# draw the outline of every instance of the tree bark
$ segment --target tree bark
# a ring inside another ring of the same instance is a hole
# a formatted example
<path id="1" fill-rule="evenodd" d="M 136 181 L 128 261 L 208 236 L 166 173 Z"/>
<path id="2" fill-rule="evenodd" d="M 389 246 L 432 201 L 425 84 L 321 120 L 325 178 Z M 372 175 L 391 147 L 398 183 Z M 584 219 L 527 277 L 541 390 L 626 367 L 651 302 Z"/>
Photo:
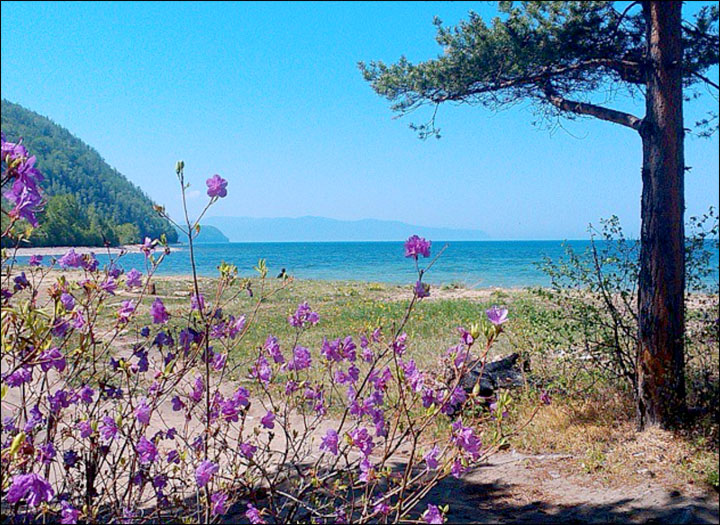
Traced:
<path id="1" fill-rule="evenodd" d="M 637 415 L 639 427 L 656 426 L 671 428 L 681 422 L 685 414 L 684 329 L 685 250 L 684 239 L 684 131 L 683 127 L 681 10 L 682 2 L 645 1 L 642 6 L 647 28 L 648 60 L 646 104 L 646 115 L 640 130 L 643 144 L 641 254 L 639 293 L 639 341 L 637 369 Z"/>

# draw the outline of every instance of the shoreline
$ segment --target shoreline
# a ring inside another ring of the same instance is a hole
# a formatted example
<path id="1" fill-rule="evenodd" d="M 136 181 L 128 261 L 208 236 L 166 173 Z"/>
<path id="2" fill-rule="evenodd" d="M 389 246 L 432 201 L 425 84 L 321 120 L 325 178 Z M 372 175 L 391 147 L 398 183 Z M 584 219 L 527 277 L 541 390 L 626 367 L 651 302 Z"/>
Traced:
<path id="1" fill-rule="evenodd" d="M 98 254 L 102 253 L 116 255 L 123 253 L 141 253 L 142 244 L 134 244 L 130 245 L 125 245 L 114 247 L 104 247 L 106 246 L 94 247 L 60 246 L 54 247 L 34 247 L 6 248 L 8 254 L 15 257 L 29 257 L 33 255 L 50 256 L 61 256 L 67 253 L 70 249 L 74 249 L 76 253 L 83 255 L 93 253 Z M 179 251 L 182 245 L 169 245 L 171 251 Z"/>

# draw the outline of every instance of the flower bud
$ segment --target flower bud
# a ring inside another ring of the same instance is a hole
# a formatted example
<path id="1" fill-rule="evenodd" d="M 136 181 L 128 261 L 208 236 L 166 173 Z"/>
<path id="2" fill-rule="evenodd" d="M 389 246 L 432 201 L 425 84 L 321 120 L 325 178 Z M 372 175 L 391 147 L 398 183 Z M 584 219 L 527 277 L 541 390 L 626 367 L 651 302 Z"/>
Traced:
<path id="1" fill-rule="evenodd" d="M 184 161 L 181 160 L 176 163 L 176 172 L 178 175 L 183 171 L 184 167 Z"/>

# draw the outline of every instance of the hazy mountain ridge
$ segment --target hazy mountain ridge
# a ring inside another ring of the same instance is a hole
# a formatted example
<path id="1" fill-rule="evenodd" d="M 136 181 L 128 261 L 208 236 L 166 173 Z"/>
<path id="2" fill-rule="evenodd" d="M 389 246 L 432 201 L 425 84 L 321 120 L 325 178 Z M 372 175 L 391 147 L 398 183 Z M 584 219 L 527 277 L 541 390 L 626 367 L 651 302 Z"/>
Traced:
<path id="1" fill-rule="evenodd" d="M 481 230 L 428 227 L 408 224 L 400 221 L 390 221 L 374 219 L 366 219 L 351 221 L 311 216 L 295 218 L 210 217 L 205 220 L 206 224 L 219 228 L 233 242 L 283 242 L 354 241 L 394 241 L 403 240 L 411 235 L 416 234 L 430 239 L 447 240 L 486 240 L 490 237 Z"/>

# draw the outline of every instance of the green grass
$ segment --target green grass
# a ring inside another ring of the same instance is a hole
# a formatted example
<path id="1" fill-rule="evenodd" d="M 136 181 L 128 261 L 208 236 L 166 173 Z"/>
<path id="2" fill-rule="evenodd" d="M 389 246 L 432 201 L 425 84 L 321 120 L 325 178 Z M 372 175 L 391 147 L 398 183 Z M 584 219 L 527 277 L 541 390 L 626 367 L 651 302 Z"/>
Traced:
<path id="1" fill-rule="evenodd" d="M 510 442 L 516 448 L 537 453 L 561 451 L 577 457 L 578 471 L 619 480 L 623 475 L 621 465 L 636 458 L 624 451 L 628 443 L 642 450 L 635 440 L 632 401 L 629 389 L 589 363 L 570 365 L 557 357 L 557 351 L 581 343 L 581 335 L 567 319 L 565 312 L 530 290 L 499 290 L 473 295 L 470 291 L 450 287 L 431 290 L 432 298 L 418 303 L 404 330 L 409 334 L 407 357 L 429 370 L 439 372 L 439 364 L 447 349 L 459 342 L 458 326 L 469 327 L 483 318 L 488 307 L 494 304 L 506 305 L 510 311 L 510 319 L 490 355 L 519 352 L 530 361 L 534 387 L 514 391 L 509 426 L 521 427 L 537 405 L 538 389 L 547 388 L 553 393 L 553 405 L 542 409 L 533 422 Z M 320 314 L 320 324 L 304 333 L 299 343 L 309 348 L 317 360 L 323 337 L 334 338 L 367 334 L 380 325 L 386 335 L 391 333 L 404 316 L 411 296 L 410 288 L 378 283 L 293 280 L 257 305 L 261 282 L 253 280 L 251 285 L 256 295 L 252 298 L 236 284 L 222 296 L 225 314 L 250 316 L 257 306 L 257 317 L 241 342 L 233 342 L 229 348 L 229 363 L 237 366 L 230 377 L 236 379 L 246 377 L 249 365 L 269 333 L 277 336 L 287 357 L 296 333 L 286 319 L 304 299 Z M 658 438 L 664 448 L 674 442 L 678 459 L 675 475 L 717 487 L 717 423 L 709 412 L 707 421 L 684 435 Z M 170 325 L 180 329 L 187 318 L 174 312 L 188 312 L 191 283 L 189 278 L 157 278 L 157 294 L 173 314 Z M 689 359 L 688 377 L 702 376 L 693 363 L 704 363 L 702 370 L 717 369 L 718 348 L 698 347 L 690 340 L 687 355 L 702 354 L 703 360 Z M 217 281 L 202 278 L 200 287 L 208 302 L 214 297 Z M 148 311 L 154 296 L 145 298 L 137 327 L 152 323 Z M 104 323 L 111 324 L 118 304 L 127 297 L 119 294 L 105 311 Z M 716 373 L 699 384 L 717 387 Z M 267 284 L 273 291 L 283 283 L 272 278 Z M 134 335 L 127 333 L 123 344 L 134 342 Z M 668 464 L 663 459 L 656 459 L 653 468 Z M 702 445 L 697 444 L 697 435 L 706 436 Z"/>

